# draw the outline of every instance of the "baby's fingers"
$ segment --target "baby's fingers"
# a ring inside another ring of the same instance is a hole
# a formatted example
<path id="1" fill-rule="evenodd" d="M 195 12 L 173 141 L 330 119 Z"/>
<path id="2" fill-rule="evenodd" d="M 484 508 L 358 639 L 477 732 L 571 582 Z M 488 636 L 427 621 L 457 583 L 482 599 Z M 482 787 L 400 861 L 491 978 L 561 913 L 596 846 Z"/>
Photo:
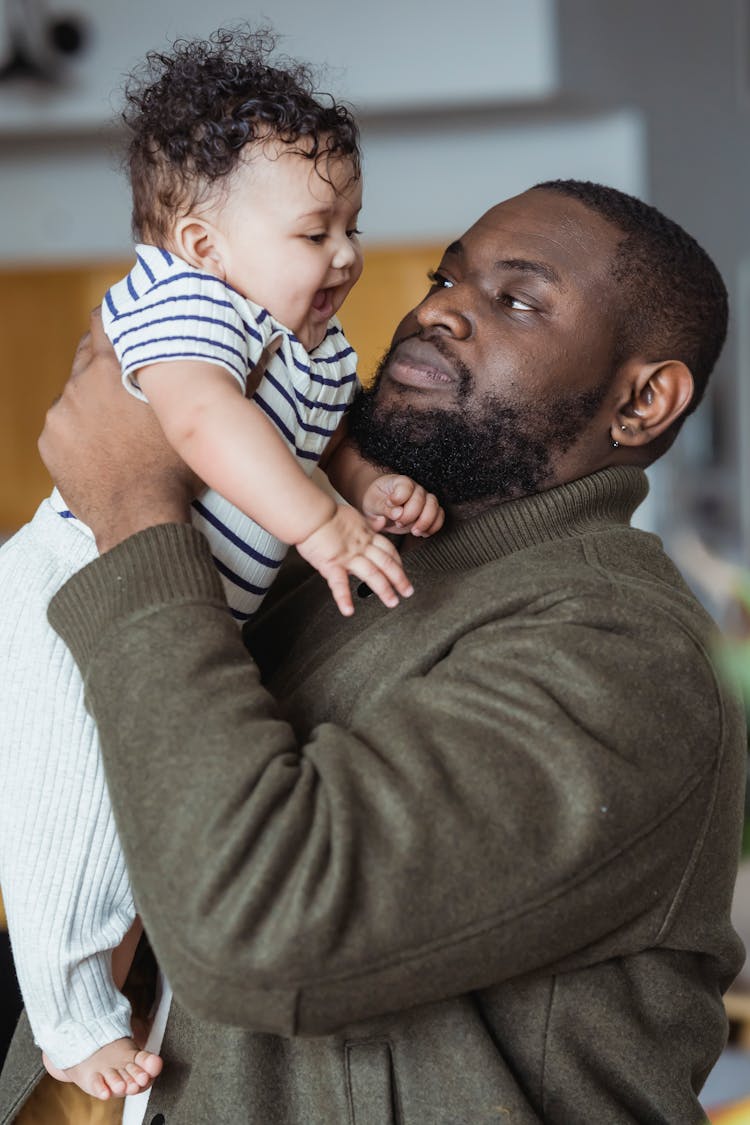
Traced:
<path id="1" fill-rule="evenodd" d="M 386 607 L 393 608 L 398 605 L 399 599 L 392 585 L 379 568 L 363 556 L 358 556 L 349 563 L 352 573 L 372 590 Z"/>
<path id="2" fill-rule="evenodd" d="M 404 571 L 400 554 L 392 541 L 384 536 L 375 534 L 371 544 L 364 550 L 364 555 L 382 571 L 400 594 L 405 597 L 409 597 L 414 591 L 411 583 Z"/>
<path id="3" fill-rule="evenodd" d="M 398 604 L 398 594 L 408 598 L 413 592 L 413 588 L 403 569 L 399 558 L 380 550 L 374 545 L 370 545 L 363 554 L 355 557 L 349 564 L 350 571 L 370 588 L 387 607 L 392 608 Z"/>
<path id="4" fill-rule="evenodd" d="M 335 602 L 341 614 L 347 617 L 353 615 L 354 609 L 347 570 L 340 566 L 334 566 L 325 571 L 325 578 Z"/>
<path id="5" fill-rule="evenodd" d="M 411 496 L 404 505 L 401 514 L 398 518 L 398 524 L 405 528 L 409 528 L 419 519 L 430 496 L 422 486 L 411 482 L 413 489 Z"/>
<path id="6" fill-rule="evenodd" d="M 426 537 L 434 534 L 442 527 L 444 520 L 444 512 L 435 495 L 427 493 L 425 497 L 425 501 L 422 511 L 415 520 L 411 529 L 412 534 Z"/>
<path id="7" fill-rule="evenodd" d="M 387 501 L 390 507 L 395 508 L 407 504 L 414 492 L 418 487 L 410 477 L 390 475 L 379 479 L 383 482 L 381 486 L 387 497 Z"/>
<path id="8" fill-rule="evenodd" d="M 379 514 L 381 515 L 367 514 L 365 518 L 369 526 L 373 531 L 378 532 L 384 529 L 388 522 L 385 515 Z"/>

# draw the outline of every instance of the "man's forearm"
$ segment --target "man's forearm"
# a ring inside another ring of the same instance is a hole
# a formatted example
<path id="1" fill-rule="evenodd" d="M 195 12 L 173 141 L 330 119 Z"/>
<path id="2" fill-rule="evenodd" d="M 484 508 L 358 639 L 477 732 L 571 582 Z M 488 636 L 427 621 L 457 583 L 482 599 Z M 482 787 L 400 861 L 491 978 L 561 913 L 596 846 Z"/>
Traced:
<path id="1" fill-rule="evenodd" d="M 361 510 L 364 496 L 370 486 L 384 471 L 364 459 L 350 440 L 344 435 L 322 467 L 336 491 L 353 506 Z"/>
<path id="2" fill-rule="evenodd" d="M 555 962 L 657 902 L 653 891 L 681 877 L 687 836 L 702 816 L 702 791 L 650 761 L 649 801 L 622 807 L 619 817 L 570 817 L 584 766 L 595 806 L 630 783 L 631 757 L 648 738 L 635 722 L 617 733 L 628 741 L 626 750 L 593 745 L 590 731 L 575 729 L 580 684 L 571 685 L 565 732 L 560 732 L 561 682 L 539 683 L 563 650 L 602 683 L 616 683 L 622 638 L 610 638 L 596 620 L 572 630 L 565 605 L 551 604 L 545 628 L 547 660 L 540 668 L 536 613 L 532 629 L 490 621 L 461 638 L 428 670 L 405 642 L 442 612 L 428 593 L 423 608 L 408 607 L 399 633 L 393 619 L 358 649 L 361 666 L 351 668 L 351 628 L 322 602 L 305 606 L 315 623 L 303 643 L 296 635 L 301 595 L 288 596 L 269 617 L 269 628 L 303 650 L 285 671 L 292 699 L 306 681 L 305 721 L 321 692 L 314 665 L 324 660 L 333 697 L 314 723 L 293 728 L 263 685 L 225 606 L 206 544 L 191 528 L 167 526 L 144 531 L 73 577 L 52 603 L 50 618 L 77 658 L 100 735 L 112 802 L 138 904 L 156 952 L 178 996 L 189 1009 L 210 1019 L 283 1034 L 321 1034 L 353 1021 L 475 989 Z M 376 692 L 362 691 L 370 654 L 387 641 L 388 659 L 377 664 L 382 680 Z M 564 738 L 567 768 L 560 770 L 555 750 Z M 539 834 L 540 815 L 555 831 Z M 330 721 L 343 704 L 348 720 Z M 653 702 L 645 699 L 642 712 L 648 722 Z M 465 605 L 478 604 L 470 589 Z"/>

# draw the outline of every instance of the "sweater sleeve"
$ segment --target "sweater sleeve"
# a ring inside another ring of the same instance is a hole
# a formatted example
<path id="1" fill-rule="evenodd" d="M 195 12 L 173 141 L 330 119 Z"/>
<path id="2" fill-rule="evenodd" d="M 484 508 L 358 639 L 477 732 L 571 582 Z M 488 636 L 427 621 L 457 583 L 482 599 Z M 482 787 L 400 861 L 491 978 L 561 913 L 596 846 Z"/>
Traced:
<path id="1" fill-rule="evenodd" d="M 160 962 L 183 1005 L 205 1019 L 286 1035 L 327 1033 L 354 1021 L 475 990 L 537 970 L 558 971 L 633 952 L 664 937 L 672 909 L 689 877 L 711 802 L 722 731 L 721 702 L 709 668 L 690 637 L 672 644 L 669 699 L 654 667 L 646 666 L 626 617 L 582 620 L 564 603 L 549 606 L 519 629 L 492 621 L 455 644 L 424 674 L 397 685 L 385 711 L 362 700 L 347 724 L 321 723 L 303 741 L 277 710 L 223 605 L 221 591 L 203 540 L 189 527 L 160 527 L 141 533 L 75 575 L 52 602 L 49 619 L 72 650 L 84 677 L 88 705 L 97 720 L 113 806 L 140 911 Z M 701 723 L 680 725 L 681 753 L 654 760 L 652 729 L 697 693 L 701 701 Z M 640 660 L 638 704 L 615 715 L 608 709 L 606 683 Z M 534 631 L 543 625 L 544 661 Z"/>

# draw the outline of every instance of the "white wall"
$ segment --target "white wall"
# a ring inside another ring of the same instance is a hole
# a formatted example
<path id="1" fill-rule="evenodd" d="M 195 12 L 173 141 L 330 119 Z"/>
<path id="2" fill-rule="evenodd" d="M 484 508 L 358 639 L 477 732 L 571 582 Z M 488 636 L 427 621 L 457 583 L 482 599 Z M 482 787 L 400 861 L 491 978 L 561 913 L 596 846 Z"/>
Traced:
<path id="1" fill-rule="evenodd" d="M 639 192 L 644 181 L 643 126 L 637 114 L 621 112 L 583 120 L 508 120 L 502 115 L 461 115 L 449 125 L 412 119 L 387 125 L 365 124 L 363 134 L 365 157 L 365 202 L 362 223 L 366 241 L 420 241 L 449 239 L 462 231 L 488 206 L 542 179 L 563 176 L 603 179 L 629 191 Z M 68 261 L 128 255 L 130 203 L 126 180 L 119 168 L 113 138 L 81 138 L 64 140 L 27 142 L 0 149 L 3 206 L 0 210 L 0 261 Z"/>
<path id="2" fill-rule="evenodd" d="M 0 144 L 0 181 L 2 185 L 2 206 L 0 210 L 0 261 L 17 263 L 73 261 L 126 256 L 130 245 L 130 192 L 124 174 L 120 171 L 112 139 L 85 138 L 28 143 L 18 145 Z"/>
<path id="3" fill-rule="evenodd" d="M 327 83 L 341 96 L 353 99 L 362 111 L 533 99 L 552 93 L 556 87 L 555 0 L 463 0 L 459 9 L 453 0 L 378 0 L 377 4 L 354 0 L 276 0 L 249 5 L 243 0 L 224 0 L 218 11 L 203 0 L 46 0 L 50 14 L 78 14 L 91 26 L 90 47 L 67 70 L 66 87 L 47 93 L 5 86 L 0 97 L 0 132 L 91 128 L 108 120 L 116 106 L 123 76 L 151 49 L 162 49 L 175 37 L 205 35 L 217 26 L 239 21 L 271 22 L 282 36 L 283 51 L 330 67 Z"/>
<path id="4" fill-rule="evenodd" d="M 440 239 L 455 235 L 492 203 L 546 177 L 575 176 L 607 180 L 627 190 L 639 191 L 643 183 L 643 126 L 636 114 L 618 111 L 577 117 L 558 108 L 553 97 L 557 82 L 555 7 L 553 0 L 466 0 L 459 9 L 447 0 L 381 0 L 377 8 L 336 0 L 274 0 L 274 24 L 284 36 L 283 49 L 329 66 L 324 85 L 355 100 L 361 111 L 366 171 L 364 227 L 368 241 Z M 73 10 L 91 20 L 94 37 L 81 62 L 69 67 L 69 88 L 55 93 L 32 92 L 22 83 L 0 88 L 0 169 L 3 203 L 0 213 L 0 261 L 57 261 L 126 255 L 130 243 L 128 190 L 117 158 L 121 135 L 112 128 L 123 74 L 152 47 L 164 47 L 173 36 L 208 34 L 220 17 L 207 14 L 203 0 L 49 0 L 49 12 Z M 238 0 L 229 0 L 220 19 L 226 24 L 248 11 Z"/>
<path id="5" fill-rule="evenodd" d="M 638 114 L 625 111 L 580 119 L 563 117 L 495 114 L 459 115 L 457 120 L 403 122 L 388 129 L 365 125 L 365 203 L 362 226 L 367 236 L 374 239 L 424 240 L 456 237 L 488 207 L 544 179 L 574 177 L 607 181 L 627 191 L 638 192 L 643 188 L 645 174 L 643 124 Z"/>

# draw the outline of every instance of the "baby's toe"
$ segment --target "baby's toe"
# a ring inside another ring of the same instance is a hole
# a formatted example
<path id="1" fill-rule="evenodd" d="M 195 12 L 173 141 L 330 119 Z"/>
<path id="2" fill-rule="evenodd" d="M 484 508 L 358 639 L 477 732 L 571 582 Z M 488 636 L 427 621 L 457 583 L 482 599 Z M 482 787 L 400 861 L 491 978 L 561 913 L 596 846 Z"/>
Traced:
<path id="1" fill-rule="evenodd" d="M 116 1096 L 121 1097 L 125 1095 L 127 1084 L 127 1080 L 124 1078 L 121 1070 L 111 1067 L 105 1070 L 102 1076 L 111 1093 Z"/>
<path id="2" fill-rule="evenodd" d="M 142 1088 L 135 1078 L 129 1072 L 129 1066 L 132 1064 L 127 1064 L 119 1069 L 119 1073 L 121 1080 L 124 1085 L 124 1095 L 129 1096 L 140 1092 Z"/>
<path id="3" fill-rule="evenodd" d="M 130 1063 L 126 1065 L 125 1070 L 132 1080 L 134 1080 L 140 1089 L 145 1088 L 152 1079 L 143 1068 L 134 1063 Z"/>
<path id="4" fill-rule="evenodd" d="M 108 1100 L 112 1092 L 103 1075 L 97 1074 L 92 1078 L 88 1084 L 82 1082 L 82 1088 L 95 1097 L 101 1100 Z"/>
<path id="5" fill-rule="evenodd" d="M 136 1065 L 141 1067 L 151 1078 L 157 1077 L 161 1072 L 163 1065 L 163 1061 L 159 1055 L 146 1051 L 141 1050 L 135 1057 L 134 1061 Z"/>

